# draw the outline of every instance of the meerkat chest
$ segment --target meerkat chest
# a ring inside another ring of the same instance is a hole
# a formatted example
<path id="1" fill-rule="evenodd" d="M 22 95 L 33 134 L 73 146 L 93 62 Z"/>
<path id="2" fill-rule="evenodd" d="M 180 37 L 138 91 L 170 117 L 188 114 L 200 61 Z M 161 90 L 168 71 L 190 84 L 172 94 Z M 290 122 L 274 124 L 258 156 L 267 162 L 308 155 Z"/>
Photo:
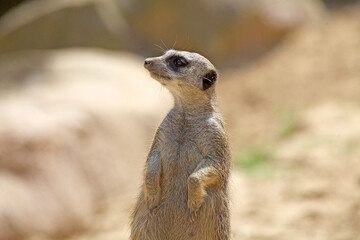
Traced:
<path id="1" fill-rule="evenodd" d="M 160 136 L 160 141 L 161 145 L 165 148 L 180 150 L 184 148 L 190 148 L 195 146 L 199 139 L 198 138 L 199 134 L 195 128 L 187 126 L 183 126 L 175 125 L 174 126 L 168 127 L 162 130 Z"/>
<path id="2" fill-rule="evenodd" d="M 180 122 L 176 123 L 172 123 L 171 125 L 166 125 L 160 129 L 159 140 L 160 150 L 162 158 L 165 163 L 174 164 L 178 164 L 191 163 L 196 164 L 202 160 L 203 154 L 202 150 L 199 147 L 199 143 L 201 140 L 202 135 L 200 131 L 202 127 L 196 124 L 186 124 Z"/>

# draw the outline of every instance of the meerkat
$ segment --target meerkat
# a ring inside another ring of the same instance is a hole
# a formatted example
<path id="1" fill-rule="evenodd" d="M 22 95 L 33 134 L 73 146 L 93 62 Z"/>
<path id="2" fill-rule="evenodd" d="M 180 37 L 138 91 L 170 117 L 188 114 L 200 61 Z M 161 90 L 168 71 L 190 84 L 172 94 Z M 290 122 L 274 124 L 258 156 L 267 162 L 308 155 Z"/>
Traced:
<path id="1" fill-rule="evenodd" d="M 227 187 L 231 164 L 231 160 L 226 133 L 222 119 L 217 109 L 216 98 L 214 89 L 218 74 L 212 63 L 200 54 L 184 51 L 168 50 L 164 55 L 152 58 L 147 58 L 144 63 L 144 67 L 149 71 L 152 77 L 168 89 L 174 99 L 174 106 L 167 115 L 157 130 L 145 165 L 143 185 L 132 215 L 131 230 L 131 240 L 137 240 L 228 240 L 230 231 L 228 191 Z"/>

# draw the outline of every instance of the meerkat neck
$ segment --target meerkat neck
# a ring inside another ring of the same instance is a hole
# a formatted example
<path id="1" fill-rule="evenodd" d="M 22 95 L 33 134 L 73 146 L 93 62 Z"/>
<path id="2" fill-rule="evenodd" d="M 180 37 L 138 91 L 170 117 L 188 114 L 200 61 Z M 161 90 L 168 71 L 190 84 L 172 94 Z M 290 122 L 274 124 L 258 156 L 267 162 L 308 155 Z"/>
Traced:
<path id="1" fill-rule="evenodd" d="M 189 98 L 174 97 L 174 111 L 175 111 L 183 115 L 188 118 L 200 118 L 213 113 L 217 111 L 216 99 L 215 96 L 214 96 L 210 98 L 202 96 L 196 96 Z"/>

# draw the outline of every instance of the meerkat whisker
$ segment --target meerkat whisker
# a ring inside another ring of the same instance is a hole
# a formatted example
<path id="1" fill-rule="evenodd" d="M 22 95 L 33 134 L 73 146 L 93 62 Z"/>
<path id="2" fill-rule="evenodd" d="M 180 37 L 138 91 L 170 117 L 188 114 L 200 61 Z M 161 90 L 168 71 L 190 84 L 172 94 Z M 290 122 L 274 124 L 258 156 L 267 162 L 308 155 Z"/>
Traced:
<path id="1" fill-rule="evenodd" d="M 176 33 L 176 38 L 174 44 L 172 45 L 172 49 L 174 49 L 176 45 L 178 36 Z"/>
<path id="2" fill-rule="evenodd" d="M 170 50 L 169 49 L 166 45 L 162 39 L 160 39 L 166 50 Z"/>
<path id="3" fill-rule="evenodd" d="M 156 47 L 159 47 L 157 48 L 163 52 L 161 53 L 165 53 L 167 51 L 163 49 L 160 45 L 154 44 Z"/>

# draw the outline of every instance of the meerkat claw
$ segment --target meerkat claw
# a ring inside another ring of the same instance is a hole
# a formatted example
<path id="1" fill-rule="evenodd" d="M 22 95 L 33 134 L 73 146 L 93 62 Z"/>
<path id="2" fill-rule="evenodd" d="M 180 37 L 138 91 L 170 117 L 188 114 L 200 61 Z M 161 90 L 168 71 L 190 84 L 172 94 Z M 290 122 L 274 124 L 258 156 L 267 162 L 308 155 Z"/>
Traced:
<path id="1" fill-rule="evenodd" d="M 196 215 L 197 217 L 197 210 L 194 210 L 190 212 L 190 222 L 194 222 L 195 220 Z"/>
<path id="2" fill-rule="evenodd" d="M 154 211 L 157 207 L 157 206 L 155 202 L 150 208 L 149 210 L 151 215 L 155 214 L 154 213 Z"/>

